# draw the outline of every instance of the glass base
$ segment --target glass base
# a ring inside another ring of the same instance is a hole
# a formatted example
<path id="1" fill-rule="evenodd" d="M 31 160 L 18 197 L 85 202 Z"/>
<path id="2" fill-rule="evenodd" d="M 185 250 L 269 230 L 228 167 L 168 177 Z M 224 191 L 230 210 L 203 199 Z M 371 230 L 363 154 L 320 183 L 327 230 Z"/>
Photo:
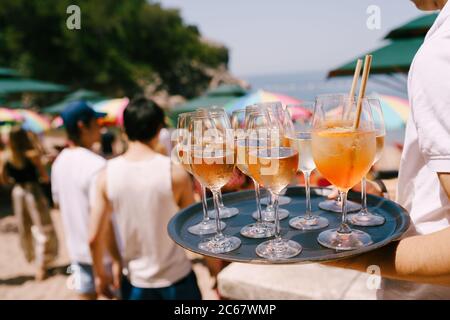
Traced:
<path id="1" fill-rule="evenodd" d="M 213 218 L 209 220 L 204 222 L 204 221 L 201 222 L 188 228 L 188 232 L 195 235 L 205 235 L 212 234 L 216 233 L 216 222 Z M 221 230 L 222 230 L 226 227 L 225 223 L 221 221 L 220 226 Z"/>
<path id="2" fill-rule="evenodd" d="M 341 233 L 337 232 L 337 229 L 330 229 L 320 233 L 317 240 L 322 246 L 333 249 L 338 250 L 352 250 L 367 246 L 373 243 L 370 235 L 362 231 L 353 229 L 350 233 Z"/>
<path id="3" fill-rule="evenodd" d="M 348 215 L 347 220 L 350 223 L 354 225 L 361 226 L 377 226 L 381 225 L 385 223 L 385 218 L 382 216 L 369 212 L 364 213 L 366 214 L 362 214 L 362 212 L 359 212 L 359 213 Z"/>
<path id="4" fill-rule="evenodd" d="M 230 218 L 238 214 L 239 213 L 239 209 L 233 207 L 229 208 L 227 207 L 223 207 L 219 209 L 219 215 L 220 219 L 223 219 Z M 215 210 L 209 210 L 208 213 L 209 217 L 213 219 L 215 219 L 215 214 L 216 214 Z"/>
<path id="5" fill-rule="evenodd" d="M 274 240 L 269 240 L 262 243 L 257 246 L 256 250 L 256 254 L 261 257 L 271 260 L 278 260 L 287 259 L 298 255 L 302 250 L 302 246 L 298 243 L 294 241 L 290 240 L 282 239 L 276 240 L 278 239 L 272 239 Z"/>
<path id="6" fill-rule="evenodd" d="M 223 235 L 220 237 L 216 236 L 212 238 L 207 239 L 203 241 L 198 244 L 198 248 L 205 251 L 217 254 L 229 252 L 235 250 L 240 247 L 242 241 L 238 238 L 233 236 L 227 236 Z"/>
<path id="7" fill-rule="evenodd" d="M 250 224 L 243 227 L 240 232 L 242 236 L 244 236 L 250 238 L 254 238 L 258 239 L 263 238 L 267 238 L 272 237 L 275 233 L 275 226 L 273 223 L 263 222 L 255 222 L 257 223 Z"/>
<path id="8" fill-rule="evenodd" d="M 323 210 L 328 211 L 339 213 L 342 213 L 341 207 L 341 203 L 335 200 L 327 200 L 320 202 L 318 205 L 319 208 Z M 360 211 L 362 207 L 361 206 L 361 205 L 355 202 L 347 200 L 347 213 L 352 212 Z"/>
<path id="9" fill-rule="evenodd" d="M 289 222 L 289 225 L 294 228 L 300 230 L 316 230 L 324 228 L 328 226 L 330 222 L 326 218 L 315 215 L 314 215 L 310 218 L 306 218 L 306 216 L 300 216 L 292 218 Z"/>
<path id="10" fill-rule="evenodd" d="M 274 212 L 270 211 L 269 214 L 266 210 L 262 210 L 262 221 L 265 222 L 274 222 L 275 218 Z M 285 209 L 279 208 L 278 209 L 279 217 L 280 221 L 287 218 L 289 215 L 289 211 Z M 252 213 L 252 216 L 256 221 L 258 217 L 258 212 L 256 211 Z"/>
<path id="11" fill-rule="evenodd" d="M 279 196 L 279 206 L 284 205 L 290 204 L 289 203 L 293 200 L 290 197 L 286 196 Z M 269 201 L 269 197 L 263 197 L 262 199 L 261 197 L 260 203 L 263 205 L 268 205 Z"/>

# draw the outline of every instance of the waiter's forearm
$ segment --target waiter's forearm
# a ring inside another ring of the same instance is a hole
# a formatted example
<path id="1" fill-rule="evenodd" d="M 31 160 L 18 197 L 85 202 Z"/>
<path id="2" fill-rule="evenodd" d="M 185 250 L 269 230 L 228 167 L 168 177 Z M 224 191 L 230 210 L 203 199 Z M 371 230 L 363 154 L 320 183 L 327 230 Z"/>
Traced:
<path id="1" fill-rule="evenodd" d="M 391 244 L 378 250 L 362 255 L 352 259 L 345 259 L 337 262 L 327 263 L 327 265 L 357 270 L 365 273 L 367 269 L 370 265 L 376 265 L 380 268 L 381 276 L 394 279 L 450 286 L 450 250 L 448 250 L 448 243 L 450 243 L 450 228 L 428 235 L 411 237 Z"/>
<path id="2" fill-rule="evenodd" d="M 450 279 L 450 253 L 449 247 L 450 239 L 450 227 L 443 230 L 430 234 L 411 237 L 400 241 L 396 251 L 395 264 L 397 272 L 403 275 L 416 275 L 422 277 L 446 277 Z M 450 286 L 450 280 L 448 282 Z"/>

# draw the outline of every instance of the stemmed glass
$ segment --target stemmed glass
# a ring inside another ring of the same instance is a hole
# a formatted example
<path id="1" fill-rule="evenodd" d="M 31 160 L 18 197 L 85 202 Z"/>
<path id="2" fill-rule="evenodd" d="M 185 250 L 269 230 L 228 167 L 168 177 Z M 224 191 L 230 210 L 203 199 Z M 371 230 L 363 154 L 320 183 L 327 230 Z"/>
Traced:
<path id="1" fill-rule="evenodd" d="M 369 245 L 373 242 L 369 234 L 359 230 L 352 230 L 347 223 L 347 192 L 367 174 L 374 160 L 376 151 L 376 136 L 370 107 L 366 101 L 362 101 L 359 126 L 354 129 L 355 112 L 349 114 L 345 112 L 337 113 L 328 109 L 322 104 L 316 103 L 313 122 L 312 145 L 313 158 L 319 172 L 337 188 L 341 196 L 342 202 L 342 220 L 339 228 L 324 231 L 319 234 L 318 241 L 322 246 L 338 250 L 351 250 Z M 352 100 L 346 99 L 343 106 L 348 106 L 349 110 L 356 110 L 356 103 Z"/>
<path id="2" fill-rule="evenodd" d="M 267 110 L 270 117 L 280 124 L 277 130 L 279 130 L 281 140 L 282 138 L 283 138 L 284 126 L 283 127 L 284 115 L 285 111 L 282 106 L 281 102 L 267 102 L 263 103 L 258 103 L 252 106 L 249 106 L 245 109 L 251 108 L 255 108 L 259 110 Z M 268 222 L 273 222 L 275 219 L 274 206 L 274 202 L 271 196 L 270 191 L 268 196 L 261 199 L 261 204 L 267 204 L 266 208 L 262 212 L 262 220 Z M 282 220 L 289 216 L 289 211 L 282 208 L 278 208 L 279 219 Z M 290 203 L 292 198 L 285 196 L 280 196 L 278 205 Z M 254 212 L 252 216 L 256 220 L 258 217 L 258 213 Z M 285 142 L 282 139 L 281 143 Z M 280 199 L 283 201 L 280 203 Z"/>
<path id="3" fill-rule="evenodd" d="M 348 220 L 351 224 L 361 226 L 376 226 L 384 224 L 385 220 L 383 216 L 370 212 L 367 207 L 366 179 L 364 175 L 361 182 L 362 208 L 358 213 L 352 214 L 348 216 Z M 380 102 L 376 99 L 368 99 L 367 101 L 371 109 L 376 133 L 376 153 L 373 165 L 381 158 L 384 146 L 385 135 L 386 133 L 383 114 Z"/>
<path id="4" fill-rule="evenodd" d="M 266 108 L 271 115 L 277 117 L 279 121 L 283 122 L 282 121 L 283 112 L 285 109 L 282 103 L 278 101 L 271 102 L 264 102 L 254 105 L 259 108 Z M 278 205 L 280 206 L 289 204 L 293 199 L 288 196 L 284 196 L 286 189 L 285 189 L 280 193 Z M 273 202 L 271 201 L 270 192 L 267 196 L 262 198 L 260 202 L 264 205 L 268 205 L 270 211 L 270 207 L 273 206 Z M 289 213 L 287 210 L 279 208 L 280 219 L 283 219 L 287 217 Z M 285 142 L 282 137 L 281 143 L 285 147 Z M 280 129 L 282 134 L 284 129 L 283 125 Z M 272 210 L 273 212 L 273 207 Z"/>
<path id="5" fill-rule="evenodd" d="M 190 112 L 186 113 L 178 114 L 177 129 L 177 137 L 176 154 L 173 159 L 181 164 L 186 171 L 195 176 L 191 169 L 191 159 L 190 155 L 191 151 L 191 139 L 189 131 L 190 117 L 198 113 L 195 112 Z M 208 214 L 206 196 L 206 189 L 203 183 L 201 183 L 199 179 L 197 179 L 200 183 L 202 193 L 201 198 L 203 213 L 202 221 L 188 228 L 189 232 L 196 235 L 204 235 L 216 233 L 216 221 L 210 218 Z M 227 225 L 223 222 L 219 222 L 220 228 L 222 231 Z"/>
<path id="6" fill-rule="evenodd" d="M 281 260 L 293 257 L 297 255 L 301 252 L 302 248 L 300 244 L 292 240 L 282 239 L 281 234 L 280 221 L 278 211 L 278 198 L 280 193 L 290 182 L 296 172 L 298 164 L 298 152 L 292 148 L 280 146 L 280 128 L 281 124 L 277 123 L 277 119 L 273 119 L 270 115 L 262 113 L 250 116 L 248 127 L 250 131 L 247 138 L 262 144 L 261 148 L 257 148 L 250 150 L 249 157 L 248 169 L 252 176 L 258 183 L 266 188 L 270 193 L 274 203 L 275 223 L 275 238 L 264 242 L 258 245 L 256 249 L 257 256 L 272 260 Z M 266 123 L 267 127 L 261 130 L 259 123 Z"/>
<path id="7" fill-rule="evenodd" d="M 244 174 L 251 178 L 254 185 L 257 211 L 257 222 L 250 224 L 243 227 L 240 232 L 243 236 L 251 238 L 265 238 L 273 236 L 275 232 L 274 224 L 269 222 L 263 222 L 262 217 L 260 199 L 260 190 L 258 182 L 253 178 L 248 169 L 248 159 L 250 151 L 259 147 L 261 144 L 254 140 L 248 138 L 247 134 L 249 130 L 248 125 L 250 122 L 254 123 L 253 130 L 258 125 L 266 126 L 266 123 L 258 123 L 253 120 L 253 117 L 266 114 L 264 110 L 259 110 L 255 108 L 249 108 L 245 109 L 233 111 L 231 118 L 231 123 L 235 134 L 236 144 L 236 167 Z"/>
<path id="8" fill-rule="evenodd" d="M 289 222 L 290 226 L 296 229 L 303 230 L 314 230 L 323 228 L 329 226 L 329 221 L 325 218 L 312 213 L 310 189 L 310 177 L 312 172 L 316 166 L 312 156 L 311 137 L 312 123 L 314 108 L 314 102 L 303 101 L 300 105 L 287 105 L 286 108 L 288 115 L 292 121 L 285 121 L 286 125 L 285 130 L 285 139 L 287 137 L 288 145 L 297 151 L 299 155 L 298 170 L 303 173 L 305 180 L 306 202 L 306 214 L 292 218 Z"/>
<path id="9" fill-rule="evenodd" d="M 216 224 L 216 233 L 214 237 L 201 241 L 198 246 L 202 250 L 214 253 L 223 253 L 232 251 L 238 248 L 241 243 L 240 239 L 236 237 L 223 234 L 220 227 L 220 213 L 219 194 L 220 190 L 229 180 L 232 177 L 235 164 L 234 138 L 232 132 L 230 123 L 227 115 L 219 113 L 202 113 L 204 114 L 195 115 L 190 118 L 189 130 L 191 134 L 192 149 L 191 156 L 191 169 L 194 174 L 204 185 L 210 189 L 213 195 L 214 205 L 216 214 L 215 218 Z"/>
<path id="10" fill-rule="evenodd" d="M 239 209 L 234 207 L 226 207 L 223 202 L 222 196 L 222 192 L 220 190 L 219 192 L 219 205 L 220 217 L 221 219 L 230 218 L 238 214 L 239 213 Z M 209 108 L 200 108 L 199 107 L 198 112 L 206 112 L 210 114 L 220 114 L 225 116 L 228 118 L 227 114 L 223 108 L 213 106 Z M 215 214 L 214 210 L 210 210 L 209 213 L 210 217 L 214 217 L 216 215 Z"/>
<path id="11" fill-rule="evenodd" d="M 316 97 L 316 103 L 321 105 L 330 112 L 338 114 L 344 113 L 344 109 L 349 106 L 345 106 L 345 101 L 349 100 L 348 94 L 344 94 L 323 94 Z M 341 213 L 342 203 L 340 195 L 335 199 L 325 200 L 320 202 L 318 205 L 320 209 L 337 213 Z M 361 210 L 361 205 L 353 201 L 347 200 L 347 212 L 355 212 Z"/>

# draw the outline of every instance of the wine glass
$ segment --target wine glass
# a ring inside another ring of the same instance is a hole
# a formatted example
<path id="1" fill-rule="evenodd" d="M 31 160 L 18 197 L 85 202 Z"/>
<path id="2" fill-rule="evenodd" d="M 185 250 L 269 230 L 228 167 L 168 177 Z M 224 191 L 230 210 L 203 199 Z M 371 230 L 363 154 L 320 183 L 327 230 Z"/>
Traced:
<path id="1" fill-rule="evenodd" d="M 231 123 L 234 130 L 236 142 L 236 167 L 244 174 L 251 178 L 254 184 L 257 212 L 257 222 L 250 224 L 243 227 L 240 232 L 243 236 L 250 238 L 265 238 L 273 236 L 275 232 L 274 224 L 269 222 L 263 222 L 262 217 L 260 199 L 260 191 L 258 182 L 253 178 L 248 169 L 248 162 L 249 152 L 253 149 L 258 148 L 261 144 L 254 140 L 248 138 L 248 125 L 250 122 L 254 122 L 253 117 L 266 114 L 265 110 L 259 110 L 256 108 L 249 108 L 245 109 L 233 111 L 231 118 Z M 264 127 L 265 123 L 261 123 Z"/>
<path id="2" fill-rule="evenodd" d="M 214 237 L 201 241 L 198 246 L 202 250 L 214 253 L 223 253 L 235 250 L 240 246 L 241 242 L 239 238 L 223 234 L 220 227 L 220 211 L 219 194 L 220 190 L 229 180 L 232 177 L 235 164 L 235 152 L 233 144 L 234 140 L 228 116 L 221 113 L 208 113 L 210 112 L 191 116 L 190 121 L 189 130 L 191 134 L 192 149 L 191 156 L 191 170 L 198 180 L 212 191 L 215 209 L 216 233 Z"/>
<path id="3" fill-rule="evenodd" d="M 196 112 L 189 112 L 187 113 L 182 113 L 178 115 L 177 128 L 177 144 L 175 149 L 176 155 L 171 158 L 181 164 L 186 171 L 195 176 L 191 169 L 191 139 L 189 131 L 190 116 L 197 114 Z M 208 214 L 206 196 L 206 187 L 197 179 L 200 183 L 202 193 L 201 198 L 203 213 L 202 221 L 188 228 L 189 232 L 196 235 L 201 235 L 214 234 L 216 231 L 216 221 L 210 218 Z M 223 230 L 226 226 L 225 222 L 220 222 L 220 229 Z"/>
<path id="4" fill-rule="evenodd" d="M 255 106 L 259 108 L 266 108 L 270 114 L 275 117 L 282 122 L 284 108 L 282 103 L 278 101 L 271 102 L 267 102 L 257 103 Z M 292 202 L 292 198 L 288 197 L 289 196 L 284 196 L 286 189 L 280 193 L 278 206 L 286 205 Z M 269 211 L 271 205 L 270 192 L 268 196 L 261 199 L 261 204 L 269 206 Z M 279 213 L 281 218 L 283 219 L 287 217 L 289 213 L 288 211 L 283 209 L 279 208 Z M 285 130 L 283 126 L 279 128 L 281 131 Z M 286 142 L 282 139 L 282 144 Z"/>
<path id="5" fill-rule="evenodd" d="M 337 113 L 332 109 L 328 110 L 324 104 L 316 103 L 313 122 L 312 141 L 312 151 L 314 161 L 319 172 L 338 189 L 342 200 L 342 220 L 339 227 L 321 232 L 318 237 L 318 242 L 326 247 L 338 250 L 352 250 L 369 245 L 373 242 L 369 234 L 359 230 L 352 230 L 347 223 L 347 210 L 346 206 L 347 198 L 347 192 L 365 176 L 370 169 L 374 160 L 376 151 L 376 135 L 371 114 L 371 109 L 366 100 L 361 103 L 361 109 L 359 125 L 354 129 L 355 120 L 357 116 L 355 112 L 348 114 L 344 112 Z M 348 110 L 357 109 L 354 99 L 345 99 L 343 104 L 349 106 Z"/>
<path id="6" fill-rule="evenodd" d="M 338 93 L 340 94 L 323 94 L 316 97 L 316 103 L 321 105 L 329 111 L 326 112 L 339 114 L 344 112 L 344 108 L 348 108 L 348 106 L 345 106 L 345 101 L 349 99 L 348 94 Z M 320 202 L 318 205 L 320 209 L 337 213 L 341 213 L 342 203 L 340 195 L 335 199 L 325 200 Z M 355 212 L 361 210 L 361 205 L 353 201 L 347 200 L 347 212 Z"/>
<path id="7" fill-rule="evenodd" d="M 277 119 L 271 119 L 270 115 L 266 114 L 253 115 L 249 120 L 248 127 L 250 131 L 247 139 L 251 139 L 258 144 L 262 143 L 262 147 L 251 149 L 249 155 L 248 169 L 252 177 L 269 191 L 273 200 L 275 217 L 275 238 L 264 242 L 257 246 L 256 251 L 258 256 L 271 260 L 281 260 L 290 258 L 296 256 L 301 252 L 302 248 L 300 244 L 294 241 L 282 238 L 278 210 L 278 198 L 283 189 L 288 185 L 297 171 L 298 161 L 298 152 L 292 148 L 286 147 L 280 145 L 280 130 L 281 124 L 277 123 Z M 260 123 L 267 123 L 266 128 L 261 128 Z"/>
<path id="8" fill-rule="evenodd" d="M 363 177 L 361 183 L 362 209 L 358 213 L 352 214 L 348 216 L 348 220 L 351 224 L 361 226 L 376 226 L 384 224 L 385 218 L 382 216 L 369 211 L 367 207 L 366 177 Z M 383 150 L 386 131 L 385 128 L 384 119 L 382 110 L 381 105 L 378 99 L 368 99 L 367 102 L 371 109 L 372 114 L 376 133 L 376 153 L 375 158 L 373 164 L 375 164 L 381 157 Z"/>
<path id="9" fill-rule="evenodd" d="M 219 205 L 220 217 L 221 219 L 230 218 L 238 214 L 239 213 L 239 209 L 234 207 L 226 207 L 223 202 L 222 193 L 223 192 L 219 191 Z M 227 117 L 228 120 L 228 118 L 227 114 L 224 109 L 216 106 L 211 106 L 213 107 L 205 108 L 200 108 L 199 107 L 198 112 L 206 112 L 210 114 L 221 114 Z M 210 210 L 209 213 L 210 217 L 214 217 L 216 215 L 215 214 L 214 210 Z"/>
<path id="10" fill-rule="evenodd" d="M 257 103 L 254 105 L 246 108 L 253 107 L 259 109 L 264 109 L 268 111 L 270 117 L 281 123 L 278 129 L 280 132 L 280 137 L 283 138 L 283 125 L 282 125 L 284 114 L 284 110 L 280 102 L 266 102 L 264 103 Z M 268 222 L 273 222 L 275 219 L 273 198 L 272 200 L 270 191 L 268 196 L 261 199 L 261 204 L 267 204 L 266 208 L 262 212 L 262 220 Z M 280 207 L 278 210 L 279 218 L 281 221 L 289 216 L 289 211 Z M 291 198 L 286 196 L 280 196 L 278 205 L 291 203 Z M 254 212 L 252 216 L 257 219 L 259 213 Z M 284 142 L 283 140 L 280 142 Z"/>
<path id="11" fill-rule="evenodd" d="M 300 104 L 286 106 L 287 114 L 292 121 L 286 121 L 285 134 L 289 146 L 297 151 L 299 155 L 298 170 L 302 172 L 305 180 L 306 206 L 306 214 L 292 218 L 289 222 L 290 226 L 296 229 L 303 230 L 315 230 L 327 227 L 330 222 L 325 218 L 312 213 L 310 190 L 310 177 L 316 166 L 312 156 L 311 137 L 312 123 L 314 108 L 314 102 L 304 101 Z"/>

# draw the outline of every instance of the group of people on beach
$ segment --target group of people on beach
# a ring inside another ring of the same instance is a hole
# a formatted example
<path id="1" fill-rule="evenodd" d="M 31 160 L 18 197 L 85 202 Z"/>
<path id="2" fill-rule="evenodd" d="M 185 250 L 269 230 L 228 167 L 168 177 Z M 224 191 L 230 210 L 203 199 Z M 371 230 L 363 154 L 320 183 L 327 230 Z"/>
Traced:
<path id="1" fill-rule="evenodd" d="M 7 155 L 2 171 L 5 178 L 14 183 L 12 194 L 14 211 L 17 218 L 23 248 L 28 261 L 34 260 L 37 267 L 36 278 L 43 279 L 48 265 L 57 254 L 57 240 L 51 220 L 48 202 L 39 186 L 41 182 L 51 182 L 52 197 L 61 214 L 65 243 L 70 258 L 73 287 L 82 299 L 93 299 L 100 296 L 125 299 L 201 299 L 201 294 L 189 260 L 184 251 L 169 238 L 165 227 L 172 216 L 179 210 L 195 202 L 191 178 L 180 165 L 173 164 L 159 141 L 160 131 L 165 127 L 163 110 L 153 101 L 137 97 L 125 108 L 123 129 L 127 137 L 127 151 L 123 154 L 109 160 L 90 150 L 94 144 L 100 142 L 101 137 L 98 119 L 104 115 L 96 112 L 84 101 L 73 102 L 61 113 L 68 139 L 68 146 L 62 150 L 52 165 L 50 179 L 40 160 L 40 154 L 30 138 L 31 134 L 20 127 L 11 130 Z"/>

